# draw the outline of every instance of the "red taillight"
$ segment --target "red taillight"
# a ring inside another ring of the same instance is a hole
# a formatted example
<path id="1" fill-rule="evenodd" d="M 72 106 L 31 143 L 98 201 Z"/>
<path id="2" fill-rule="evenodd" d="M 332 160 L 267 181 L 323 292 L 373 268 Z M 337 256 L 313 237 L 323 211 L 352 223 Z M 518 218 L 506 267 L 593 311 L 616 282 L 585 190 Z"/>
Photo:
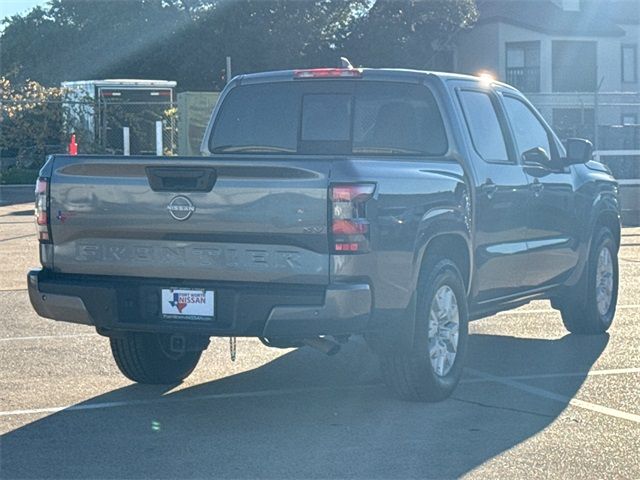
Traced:
<path id="1" fill-rule="evenodd" d="M 40 177 L 37 181 L 35 191 L 36 198 L 35 201 L 35 210 L 36 226 L 39 240 L 44 243 L 49 242 L 51 238 L 50 234 L 48 209 L 49 189 L 49 184 L 48 179 Z"/>
<path id="2" fill-rule="evenodd" d="M 366 217 L 365 203 L 372 197 L 375 190 L 375 184 L 344 184 L 342 185 L 334 185 L 330 188 L 331 208 L 331 248 L 333 252 L 343 253 L 365 253 L 369 251 L 369 223 Z"/>
<path id="3" fill-rule="evenodd" d="M 294 71 L 294 78 L 298 79 L 319 78 L 357 78 L 362 77 L 362 69 L 329 68 L 319 68 L 317 69 L 302 69 Z"/>

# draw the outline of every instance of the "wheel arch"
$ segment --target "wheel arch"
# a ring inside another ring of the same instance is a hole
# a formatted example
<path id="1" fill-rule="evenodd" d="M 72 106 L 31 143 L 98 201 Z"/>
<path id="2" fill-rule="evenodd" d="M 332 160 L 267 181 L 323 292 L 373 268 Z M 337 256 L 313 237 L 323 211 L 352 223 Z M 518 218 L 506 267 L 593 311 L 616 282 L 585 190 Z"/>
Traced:
<path id="1" fill-rule="evenodd" d="M 608 228 L 613 234 L 617 249 L 619 249 L 621 241 L 621 229 L 620 218 L 617 212 L 610 210 L 604 210 L 599 213 L 595 219 L 594 225 L 592 231 L 592 238 L 599 228 L 604 227 Z"/>
<path id="2" fill-rule="evenodd" d="M 434 257 L 440 256 L 443 258 L 447 258 L 454 262 L 460 271 L 466 291 L 468 294 L 471 281 L 472 272 L 471 265 L 471 252 L 468 239 L 460 233 L 455 233 L 451 232 L 436 235 L 429 240 L 425 246 L 422 256 L 419 271 L 419 277 L 425 274 L 426 266 L 429 260 Z"/>
<path id="3" fill-rule="evenodd" d="M 416 265 L 418 265 L 413 294 L 407 308 L 398 312 L 393 321 L 386 322 L 374 331 L 367 334 L 367 340 L 372 349 L 379 353 L 384 352 L 408 350 L 413 347 L 415 335 L 417 294 L 421 278 L 428 274 L 427 266 L 431 259 L 436 258 L 440 255 L 451 260 L 458 268 L 462 276 L 465 289 L 468 295 L 472 272 L 470 244 L 468 238 L 461 232 L 452 231 L 431 236 L 419 251 L 421 255 L 416 259 Z"/>

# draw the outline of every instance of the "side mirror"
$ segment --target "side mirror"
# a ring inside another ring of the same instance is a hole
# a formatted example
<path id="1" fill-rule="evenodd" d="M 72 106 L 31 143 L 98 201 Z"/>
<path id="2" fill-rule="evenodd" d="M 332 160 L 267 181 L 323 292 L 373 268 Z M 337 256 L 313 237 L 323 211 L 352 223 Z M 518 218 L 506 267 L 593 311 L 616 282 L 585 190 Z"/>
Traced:
<path id="1" fill-rule="evenodd" d="M 535 147 L 526 151 L 522 155 L 524 165 L 541 166 L 547 168 L 551 167 L 551 160 L 547 152 L 543 148 L 539 147 Z"/>
<path id="2" fill-rule="evenodd" d="M 565 143 L 567 155 L 563 162 L 567 165 L 586 163 L 591 160 L 593 152 L 593 145 L 589 140 L 577 138 L 568 138 Z"/>

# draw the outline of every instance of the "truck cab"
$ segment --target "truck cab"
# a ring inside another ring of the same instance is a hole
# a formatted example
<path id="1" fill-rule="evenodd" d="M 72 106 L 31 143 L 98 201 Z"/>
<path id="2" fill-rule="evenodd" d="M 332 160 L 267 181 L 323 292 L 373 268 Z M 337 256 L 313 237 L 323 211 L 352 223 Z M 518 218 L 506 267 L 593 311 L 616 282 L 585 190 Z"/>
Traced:
<path id="1" fill-rule="evenodd" d="M 273 348 L 309 345 L 331 353 L 349 335 L 364 335 L 372 349 L 380 355 L 386 380 L 403 399 L 437 401 L 450 395 L 462 372 L 470 321 L 538 299 L 550 299 L 571 332 L 592 334 L 607 331 L 615 313 L 620 225 L 616 183 L 605 166 L 592 161 L 589 141 L 571 138 L 565 147 L 524 95 L 506 84 L 475 77 L 422 71 L 348 68 L 264 72 L 234 78 L 221 94 L 202 142 L 202 157 L 52 156 L 40 173 L 36 202 L 42 268 L 28 273 L 30 299 L 40 316 L 91 325 L 109 339 L 117 364 L 127 377 L 145 383 L 169 383 L 182 380 L 194 369 L 210 336 L 254 336 Z"/>

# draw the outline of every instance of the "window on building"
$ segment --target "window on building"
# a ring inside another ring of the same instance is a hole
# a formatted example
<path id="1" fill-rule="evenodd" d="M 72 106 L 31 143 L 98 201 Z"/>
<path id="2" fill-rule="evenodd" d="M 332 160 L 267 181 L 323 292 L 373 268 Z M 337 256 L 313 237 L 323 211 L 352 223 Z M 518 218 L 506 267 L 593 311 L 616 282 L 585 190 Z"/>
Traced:
<path id="1" fill-rule="evenodd" d="M 622 82 L 633 83 L 637 81 L 637 45 L 623 45 L 622 48 L 621 65 L 622 63 Z"/>
<path id="2" fill-rule="evenodd" d="M 507 82 L 522 91 L 527 92 L 540 92 L 540 42 L 515 42 L 506 44 L 506 78 Z"/>
<path id="3" fill-rule="evenodd" d="M 638 123 L 638 118 L 636 114 L 630 113 L 628 114 L 623 114 L 621 120 L 622 125 L 624 126 L 633 125 L 637 125 Z"/>
<path id="4" fill-rule="evenodd" d="M 594 92 L 596 88 L 597 82 L 596 42 L 582 41 L 552 41 L 552 87 L 554 92 Z"/>
<path id="5" fill-rule="evenodd" d="M 475 148 L 479 155 L 485 160 L 489 162 L 496 162 L 505 163 L 509 161 L 505 141 L 499 121 L 493 104 L 489 95 L 483 92 L 466 90 L 460 92 L 460 99 L 470 134 Z"/>

